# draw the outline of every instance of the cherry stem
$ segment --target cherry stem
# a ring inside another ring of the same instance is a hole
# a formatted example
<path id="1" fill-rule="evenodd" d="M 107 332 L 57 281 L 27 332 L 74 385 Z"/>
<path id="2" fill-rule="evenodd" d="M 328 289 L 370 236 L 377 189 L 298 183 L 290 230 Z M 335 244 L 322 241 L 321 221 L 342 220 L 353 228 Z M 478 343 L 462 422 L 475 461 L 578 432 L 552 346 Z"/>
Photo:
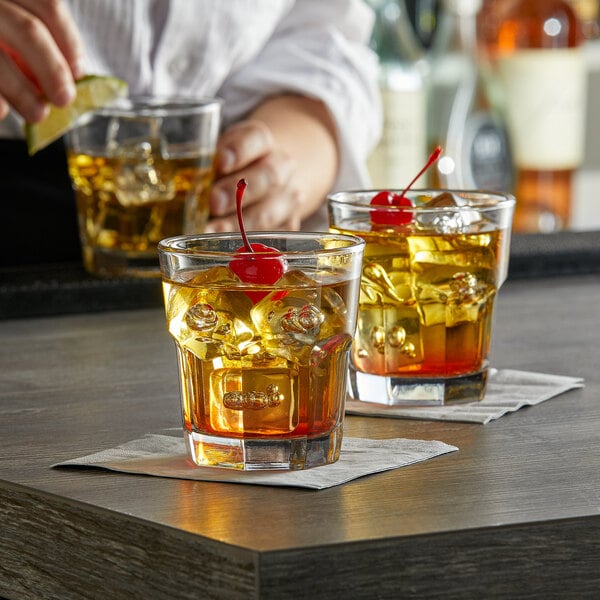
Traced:
<path id="1" fill-rule="evenodd" d="M 396 200 L 397 201 L 405 197 L 406 194 L 411 188 L 414 184 L 423 174 L 439 157 L 442 151 L 441 146 L 437 146 L 431 154 L 428 159 L 425 165 L 413 179 L 404 190 Z"/>
<path id="2" fill-rule="evenodd" d="M 242 201 L 245 190 L 247 186 L 247 181 L 243 178 L 237 182 L 236 197 L 237 217 L 240 230 L 244 246 L 248 252 L 253 253 L 255 252 L 251 245 L 246 234 L 245 229 L 243 222 L 242 215 Z"/>

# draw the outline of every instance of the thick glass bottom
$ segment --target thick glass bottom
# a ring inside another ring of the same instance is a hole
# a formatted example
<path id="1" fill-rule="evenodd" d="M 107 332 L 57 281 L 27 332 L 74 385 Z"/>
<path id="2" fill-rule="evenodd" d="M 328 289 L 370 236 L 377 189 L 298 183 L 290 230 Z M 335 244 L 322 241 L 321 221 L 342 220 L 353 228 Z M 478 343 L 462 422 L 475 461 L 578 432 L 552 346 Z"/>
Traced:
<path id="1" fill-rule="evenodd" d="M 139 253 L 95 247 L 83 246 L 83 260 L 85 269 L 91 274 L 106 278 L 115 277 L 150 278 L 156 278 L 161 277 L 157 252 Z"/>
<path id="2" fill-rule="evenodd" d="M 190 458 L 197 466 L 213 466 L 243 470 L 301 470 L 336 462 L 339 457 L 342 439 L 342 424 L 328 434 L 313 438 L 273 438 L 269 439 L 216 437 L 195 432 L 184 432 Z"/>
<path id="3" fill-rule="evenodd" d="M 352 397 L 357 400 L 393 406 L 440 406 L 450 404 L 478 401 L 483 399 L 486 387 L 488 374 L 487 363 L 482 370 L 473 374 L 449 378 L 415 378 L 373 375 L 357 371 L 351 366 L 349 372 L 349 390 Z"/>

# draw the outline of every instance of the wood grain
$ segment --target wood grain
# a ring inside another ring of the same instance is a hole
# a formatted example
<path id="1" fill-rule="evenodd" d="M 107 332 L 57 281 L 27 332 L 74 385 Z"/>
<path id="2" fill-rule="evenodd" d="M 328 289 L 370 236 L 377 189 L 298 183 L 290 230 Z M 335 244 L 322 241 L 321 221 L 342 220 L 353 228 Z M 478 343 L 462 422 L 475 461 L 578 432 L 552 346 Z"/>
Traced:
<path id="1" fill-rule="evenodd" d="M 330 598 L 340 595 L 346 598 L 595 598 L 600 587 L 600 384 L 598 374 L 600 343 L 600 277 L 594 275 L 509 283 L 499 294 L 492 361 L 495 366 L 586 377 L 586 387 L 485 425 L 351 417 L 346 420 L 346 434 L 378 438 L 403 437 L 440 440 L 460 447 L 459 452 L 322 491 L 184 481 L 86 470 L 49 469 L 50 464 L 180 425 L 175 353 L 160 309 L 0 321 L 0 595 L 9 598 Z"/>

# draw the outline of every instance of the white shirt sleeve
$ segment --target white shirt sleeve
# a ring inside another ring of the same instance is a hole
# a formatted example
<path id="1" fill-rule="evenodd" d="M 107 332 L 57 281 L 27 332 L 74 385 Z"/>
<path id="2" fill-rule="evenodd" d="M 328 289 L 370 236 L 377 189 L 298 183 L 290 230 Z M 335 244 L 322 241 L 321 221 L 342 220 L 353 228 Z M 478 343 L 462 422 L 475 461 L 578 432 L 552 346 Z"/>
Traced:
<path id="1" fill-rule="evenodd" d="M 254 58 L 227 78 L 218 92 L 224 100 L 224 123 L 237 121 L 266 97 L 287 92 L 295 92 L 321 100 L 328 108 L 337 128 L 337 138 L 340 155 L 340 167 L 333 189 L 360 187 L 370 184 L 365 161 L 381 133 L 381 110 L 377 85 L 378 75 L 377 56 L 367 47 L 374 16 L 362 0 L 297 0 L 287 15 L 281 20 L 269 40 Z"/>
<path id="2" fill-rule="evenodd" d="M 366 159 L 379 137 L 382 121 L 378 89 L 378 64 L 375 53 L 367 46 L 375 16 L 363 0 L 151 0 L 65 0 L 84 40 L 87 72 L 113 75 L 125 79 L 132 94 L 221 96 L 224 100 L 224 126 L 244 117 L 266 97 L 284 93 L 298 93 L 321 100 L 328 108 L 336 126 L 340 160 L 335 189 L 366 186 L 369 182 Z M 0 135 L 20 135 L 19 118 L 0 121 Z"/>

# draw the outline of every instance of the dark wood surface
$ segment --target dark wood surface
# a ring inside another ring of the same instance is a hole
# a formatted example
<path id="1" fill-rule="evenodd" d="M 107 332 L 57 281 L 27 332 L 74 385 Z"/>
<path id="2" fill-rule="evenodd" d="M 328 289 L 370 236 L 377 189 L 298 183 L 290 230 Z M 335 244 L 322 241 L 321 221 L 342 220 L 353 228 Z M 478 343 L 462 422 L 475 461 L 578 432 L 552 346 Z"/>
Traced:
<path id="1" fill-rule="evenodd" d="M 180 426 L 175 352 L 160 309 L 137 310 L 0 321 L 0 595 L 9 598 L 262 598 L 273 599 L 336 598 L 598 598 L 600 576 L 600 275 L 513 281 L 500 290 L 492 359 L 494 366 L 585 377 L 587 386 L 486 425 L 348 417 L 347 434 L 377 438 L 403 437 L 441 440 L 459 447 L 459 452 L 322 491 L 185 481 L 84 470 L 49 469 L 50 464 L 103 449 L 167 427 Z"/>

